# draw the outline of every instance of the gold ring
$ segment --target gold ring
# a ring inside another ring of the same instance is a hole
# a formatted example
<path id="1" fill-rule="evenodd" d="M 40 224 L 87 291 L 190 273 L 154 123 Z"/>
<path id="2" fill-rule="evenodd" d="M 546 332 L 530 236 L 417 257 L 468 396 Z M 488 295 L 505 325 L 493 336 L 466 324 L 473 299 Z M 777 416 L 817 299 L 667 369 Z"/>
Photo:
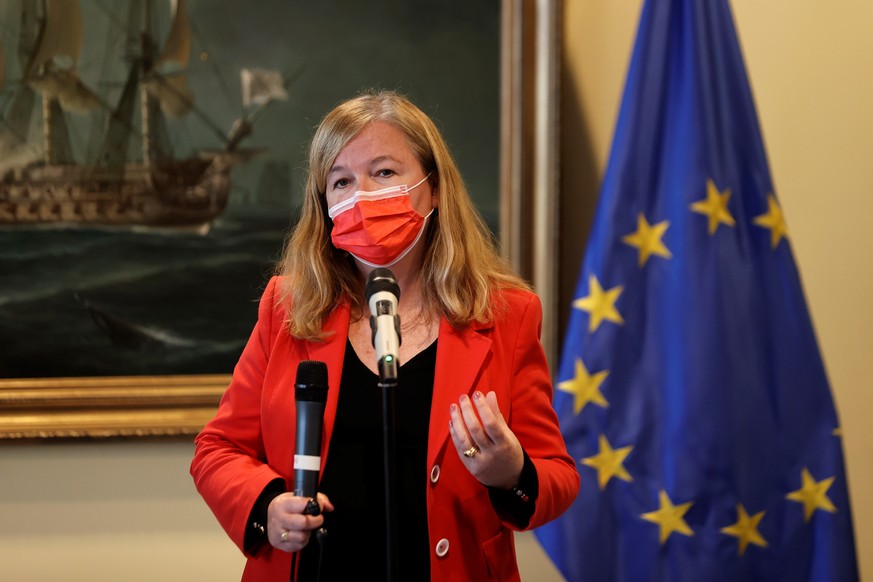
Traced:
<path id="1" fill-rule="evenodd" d="M 463 452 L 463 456 L 470 458 L 474 457 L 478 452 L 479 454 L 479 450 L 475 445 L 473 446 Z"/>
<path id="2" fill-rule="evenodd" d="M 288 542 L 288 536 L 289 532 L 290 531 L 286 530 L 281 533 L 280 538 L 281 542 L 286 543 L 284 542 Z"/>

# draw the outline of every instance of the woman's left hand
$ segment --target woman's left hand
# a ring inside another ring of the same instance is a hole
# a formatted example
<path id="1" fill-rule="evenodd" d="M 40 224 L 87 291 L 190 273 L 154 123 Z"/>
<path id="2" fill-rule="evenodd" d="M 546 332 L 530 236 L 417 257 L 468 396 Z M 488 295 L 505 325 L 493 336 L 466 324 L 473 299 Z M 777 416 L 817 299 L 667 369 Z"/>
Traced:
<path id="1" fill-rule="evenodd" d="M 472 400 L 466 395 L 461 396 L 459 403 L 451 405 L 449 429 L 456 449 L 462 461 L 469 471 L 484 485 L 504 489 L 509 489 L 517 485 L 524 462 L 522 448 L 518 440 L 506 423 L 499 409 L 496 395 L 493 391 L 485 395 L 478 391 L 473 394 Z"/>

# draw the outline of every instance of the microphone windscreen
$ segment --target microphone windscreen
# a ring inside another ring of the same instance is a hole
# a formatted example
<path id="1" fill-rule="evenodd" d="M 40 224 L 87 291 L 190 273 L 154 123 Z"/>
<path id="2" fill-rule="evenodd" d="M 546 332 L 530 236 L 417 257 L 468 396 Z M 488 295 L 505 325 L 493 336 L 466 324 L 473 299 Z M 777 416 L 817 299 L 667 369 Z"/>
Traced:
<path id="1" fill-rule="evenodd" d="M 321 361 L 309 360 L 304 360 L 299 363 L 297 370 L 295 385 L 295 396 L 297 400 L 301 400 L 317 402 L 325 402 L 327 397 L 328 379 L 328 372 L 326 363 Z"/>
<path id="2" fill-rule="evenodd" d="M 367 301 L 376 293 L 386 291 L 395 295 L 399 301 L 400 293 L 400 289 L 394 276 L 393 272 L 386 268 L 375 268 L 369 275 L 365 290 L 365 294 Z"/>

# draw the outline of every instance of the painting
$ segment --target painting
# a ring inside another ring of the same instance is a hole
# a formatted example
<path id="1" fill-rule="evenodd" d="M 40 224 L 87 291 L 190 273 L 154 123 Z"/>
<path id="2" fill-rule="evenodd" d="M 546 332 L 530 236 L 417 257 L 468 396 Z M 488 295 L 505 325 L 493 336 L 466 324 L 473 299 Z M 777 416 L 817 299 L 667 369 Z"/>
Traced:
<path id="1" fill-rule="evenodd" d="M 437 122 L 455 156 L 479 210 L 498 236 L 501 225 L 501 184 L 505 179 L 507 90 L 508 9 L 525 3 L 508 0 L 462 3 L 435 0 L 430 2 L 333 0 L 324 2 L 266 0 L 256 3 L 221 3 L 199 0 L 108 2 L 96 0 L 46 2 L 15 0 L 0 8 L 4 57 L 0 141 L 0 357 L 0 440 L 193 435 L 212 415 L 255 321 L 258 299 L 274 267 L 301 200 L 308 141 L 321 116 L 342 99 L 371 88 L 394 89 L 410 97 Z M 39 56 L 39 30 L 59 34 L 55 56 Z M 78 34 L 58 32 L 58 22 L 71 23 Z M 147 162 L 165 171 L 142 174 Z"/>

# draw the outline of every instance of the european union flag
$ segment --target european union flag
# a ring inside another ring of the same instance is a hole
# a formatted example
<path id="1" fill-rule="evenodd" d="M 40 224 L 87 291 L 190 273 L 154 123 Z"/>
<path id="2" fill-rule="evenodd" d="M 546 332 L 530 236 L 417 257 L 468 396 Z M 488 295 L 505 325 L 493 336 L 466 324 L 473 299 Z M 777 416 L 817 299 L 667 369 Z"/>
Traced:
<path id="1" fill-rule="evenodd" d="M 570 581 L 855 581 L 858 575 L 839 424 L 792 253 L 789 232 L 769 170 L 728 0 L 649 0 L 645 1 L 606 173 L 572 308 L 556 382 L 555 405 L 570 452 L 576 460 L 584 483 L 575 504 L 560 518 L 534 533 L 562 574 Z"/>

